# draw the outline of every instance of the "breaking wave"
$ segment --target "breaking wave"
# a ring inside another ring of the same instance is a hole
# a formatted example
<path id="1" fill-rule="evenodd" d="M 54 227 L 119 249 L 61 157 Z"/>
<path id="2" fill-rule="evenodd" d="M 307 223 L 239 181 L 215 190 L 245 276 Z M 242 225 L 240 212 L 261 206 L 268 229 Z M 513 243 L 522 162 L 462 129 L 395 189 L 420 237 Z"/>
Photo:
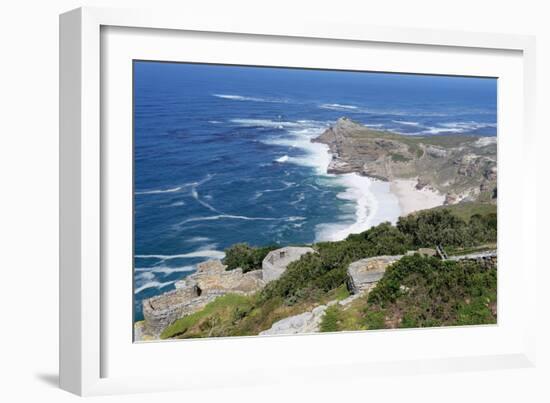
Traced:
<path id="1" fill-rule="evenodd" d="M 161 289 L 173 284 L 175 281 L 160 282 L 155 280 L 146 283 L 138 287 L 134 290 L 134 294 L 138 294 L 144 290 L 152 288 Z"/>
<path id="2" fill-rule="evenodd" d="M 353 111 L 358 110 L 358 107 L 353 105 L 340 104 L 336 103 L 331 103 L 333 104 L 321 104 L 319 107 L 322 109 L 327 109 L 341 111 Z"/>
<path id="3" fill-rule="evenodd" d="M 181 185 L 183 186 L 178 186 L 173 188 L 165 189 L 160 189 L 145 191 L 136 191 L 135 194 L 138 195 L 155 194 L 172 193 L 177 192 L 190 185 Z"/>
<path id="4" fill-rule="evenodd" d="M 289 158 L 288 154 L 283 156 L 276 159 L 275 158 L 275 162 L 282 163 L 287 162 Z"/>
<path id="5" fill-rule="evenodd" d="M 233 94 L 211 94 L 215 97 L 231 100 L 240 101 L 264 102 L 269 103 L 288 103 L 288 100 L 280 98 L 268 98 L 248 96 L 245 96 Z"/>
<path id="6" fill-rule="evenodd" d="M 455 133 L 459 134 L 463 133 L 467 133 L 482 129 L 491 128 L 495 128 L 497 127 L 496 123 L 484 123 L 472 121 L 468 122 L 456 122 L 442 123 L 436 126 L 428 127 L 424 130 L 419 133 L 424 134 L 430 134 L 451 133 Z"/>
<path id="7" fill-rule="evenodd" d="M 140 276 L 151 274 L 151 278 L 155 278 L 153 273 L 157 273 L 166 275 L 174 273 L 187 272 L 195 271 L 196 267 L 194 266 L 171 267 L 165 266 L 155 266 L 151 267 L 135 268 L 134 270 L 140 273 Z"/>
<path id="8" fill-rule="evenodd" d="M 136 258 L 149 259 L 156 259 L 162 262 L 171 260 L 175 259 L 196 258 L 208 258 L 221 259 L 225 256 L 224 252 L 213 249 L 201 249 L 188 253 L 169 255 L 155 254 L 151 254 L 135 255 Z"/>
<path id="9" fill-rule="evenodd" d="M 261 221 L 291 221 L 302 220 L 306 217 L 301 217 L 295 216 L 279 218 L 267 217 L 251 217 L 239 215 L 222 214 L 222 215 L 211 216 L 199 217 L 194 217 L 184 220 L 177 225 L 182 225 L 190 222 L 207 221 L 229 219 L 248 220 L 252 221 L 256 220 Z"/>

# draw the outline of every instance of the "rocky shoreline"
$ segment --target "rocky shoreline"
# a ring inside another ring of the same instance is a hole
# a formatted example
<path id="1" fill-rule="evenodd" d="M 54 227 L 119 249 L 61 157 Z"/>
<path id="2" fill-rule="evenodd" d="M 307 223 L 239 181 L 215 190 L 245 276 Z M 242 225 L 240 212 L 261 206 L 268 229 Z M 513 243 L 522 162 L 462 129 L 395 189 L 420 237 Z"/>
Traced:
<path id="1" fill-rule="evenodd" d="M 455 204 L 462 201 L 473 201 L 496 202 L 496 180 L 497 176 L 496 153 L 496 142 L 490 137 L 461 135 L 411 136 L 373 130 L 363 125 L 343 117 L 312 141 L 327 145 L 332 156 L 327 172 L 333 174 L 344 174 L 353 173 L 390 183 L 393 191 L 399 199 L 404 214 L 444 204 Z"/>
<path id="2" fill-rule="evenodd" d="M 389 183 L 391 192 L 397 197 L 402 215 L 446 204 L 454 204 L 464 201 L 479 201 L 496 204 L 496 142 L 477 136 L 406 136 L 393 133 L 375 131 L 346 118 L 340 118 L 335 124 L 312 141 L 327 145 L 332 156 L 328 169 L 331 174 L 356 174 Z M 142 301 L 144 321 L 135 323 L 134 336 L 136 341 L 159 340 L 165 329 L 179 319 L 199 312 L 218 298 L 227 294 L 250 296 L 262 291 L 268 283 L 278 280 L 285 272 L 289 264 L 300 259 L 307 254 L 317 254 L 316 250 L 308 246 L 299 247 L 289 246 L 270 251 L 263 260 L 261 269 L 244 272 L 240 266 L 231 270 L 219 260 L 211 260 L 198 264 L 197 271 L 175 283 L 175 290 Z M 275 321 L 269 329 L 261 328 L 260 335 L 272 335 L 320 332 L 320 325 L 328 309 L 336 305 L 345 310 L 356 300 L 367 295 L 384 275 L 386 269 L 405 255 L 371 257 L 355 261 L 348 265 L 346 286 L 350 296 L 342 300 L 332 299 L 311 307 L 306 311 Z M 483 267 L 496 267 L 496 250 L 485 253 L 455 257 L 450 260 L 473 260 L 481 263 Z M 418 250 L 409 252 L 425 255 L 427 251 Z"/>

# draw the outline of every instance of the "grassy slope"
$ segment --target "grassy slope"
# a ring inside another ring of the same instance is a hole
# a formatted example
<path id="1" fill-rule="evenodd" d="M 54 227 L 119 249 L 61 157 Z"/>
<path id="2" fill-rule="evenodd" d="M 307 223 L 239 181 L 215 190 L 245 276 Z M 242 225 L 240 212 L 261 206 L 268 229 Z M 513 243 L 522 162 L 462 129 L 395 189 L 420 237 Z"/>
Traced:
<path id="1" fill-rule="evenodd" d="M 497 214 L 497 208 L 496 204 L 491 203 L 471 202 L 464 202 L 459 204 L 440 206 L 434 208 L 430 210 L 441 210 L 446 209 L 450 211 L 454 215 L 466 221 L 470 220 L 471 217 L 476 214 L 485 215 L 493 213 Z"/>
<path id="2" fill-rule="evenodd" d="M 258 295 L 252 296 L 245 296 L 234 294 L 228 294 L 220 297 L 209 304 L 202 310 L 191 315 L 186 316 L 178 320 L 164 330 L 161 335 L 161 339 L 174 338 L 218 337 L 254 335 L 271 327 L 273 323 L 284 318 L 302 313 L 331 300 L 341 300 L 349 296 L 346 286 L 340 286 L 323 296 L 318 300 L 311 299 L 292 305 L 284 304 L 281 300 L 276 298 L 265 302 L 258 301 Z"/>

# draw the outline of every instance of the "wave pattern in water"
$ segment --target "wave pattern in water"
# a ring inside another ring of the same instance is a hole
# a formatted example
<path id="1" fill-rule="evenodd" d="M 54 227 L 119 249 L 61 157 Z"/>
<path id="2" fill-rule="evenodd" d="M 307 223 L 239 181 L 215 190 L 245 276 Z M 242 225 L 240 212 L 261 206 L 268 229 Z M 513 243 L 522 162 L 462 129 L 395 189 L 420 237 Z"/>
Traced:
<path id="1" fill-rule="evenodd" d="M 496 84 L 481 80 L 473 93 L 468 92 L 472 86 L 446 78 L 425 78 L 413 76 L 399 76 L 399 86 L 391 76 L 365 73 L 332 72 L 139 62 L 135 70 L 135 160 L 135 285 L 135 319 L 141 319 L 141 300 L 172 289 L 174 283 L 195 270 L 197 264 L 211 258 L 222 258 L 227 247 L 240 241 L 255 245 L 312 243 L 317 240 L 336 240 L 396 216 L 397 207 L 387 184 L 354 174 L 337 176 L 326 174 L 331 158 L 326 145 L 310 142 L 341 116 L 348 116 L 376 130 L 387 130 L 416 135 L 451 134 L 476 134 L 493 137 L 496 133 Z M 489 144 L 492 140 L 479 140 L 479 147 Z"/>

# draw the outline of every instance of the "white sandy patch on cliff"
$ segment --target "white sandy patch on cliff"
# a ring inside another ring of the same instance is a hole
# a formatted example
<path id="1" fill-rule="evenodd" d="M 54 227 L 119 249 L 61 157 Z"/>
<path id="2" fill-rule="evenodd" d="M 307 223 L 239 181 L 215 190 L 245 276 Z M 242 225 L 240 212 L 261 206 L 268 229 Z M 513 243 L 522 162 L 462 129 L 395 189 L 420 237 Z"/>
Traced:
<path id="1" fill-rule="evenodd" d="M 445 200 L 445 196 L 436 191 L 426 187 L 421 190 L 416 189 L 417 179 L 399 179 L 390 182 L 390 190 L 397 197 L 401 211 L 401 215 L 406 215 L 416 211 L 427 209 L 442 205 Z"/>

